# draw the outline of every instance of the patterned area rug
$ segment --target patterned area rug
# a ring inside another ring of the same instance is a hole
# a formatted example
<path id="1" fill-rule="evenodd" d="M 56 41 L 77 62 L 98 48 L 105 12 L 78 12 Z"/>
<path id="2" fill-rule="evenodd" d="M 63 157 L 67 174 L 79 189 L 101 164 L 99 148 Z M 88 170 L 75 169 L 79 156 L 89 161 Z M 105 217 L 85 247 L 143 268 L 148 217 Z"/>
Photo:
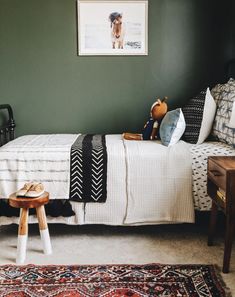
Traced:
<path id="1" fill-rule="evenodd" d="M 45 296 L 50 297 L 60 297 L 64 296 L 83 297 L 109 297 L 113 296 L 118 297 L 173 296 L 182 297 L 187 296 L 192 297 L 201 296 L 205 297 L 210 296 L 216 297 L 231 296 L 218 273 L 214 265 L 173 265 L 147 264 L 145 265 L 102 265 L 60 266 L 59 265 L 41 266 L 30 265 L 24 266 L 16 266 L 10 265 L 0 266 L 0 296 L 9 297 L 15 296 L 20 297 L 26 296 L 41 297 Z"/>

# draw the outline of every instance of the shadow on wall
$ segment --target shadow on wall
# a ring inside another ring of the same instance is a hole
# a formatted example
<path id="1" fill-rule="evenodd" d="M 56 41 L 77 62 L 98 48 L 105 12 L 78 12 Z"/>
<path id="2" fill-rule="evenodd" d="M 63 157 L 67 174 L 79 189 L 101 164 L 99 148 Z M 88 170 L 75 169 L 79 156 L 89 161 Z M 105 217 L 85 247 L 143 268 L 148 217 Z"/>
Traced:
<path id="1" fill-rule="evenodd" d="M 201 0 L 197 1 L 189 1 L 186 3 L 182 1 L 164 1 L 161 7 L 161 27 L 164 32 L 161 41 L 158 45 L 161 49 L 162 55 L 156 54 L 156 59 L 160 58 L 160 64 L 157 69 L 155 64 L 150 65 L 156 81 L 156 85 L 161 86 L 161 90 L 165 89 L 161 96 L 168 95 L 169 99 L 168 103 L 170 108 L 180 107 L 192 96 L 196 94 L 205 87 L 212 86 L 218 82 L 224 81 L 225 77 L 225 64 L 229 57 L 226 53 L 228 45 L 229 34 L 228 29 L 230 20 L 224 19 L 222 16 L 228 15 L 231 8 L 228 1 L 224 1 L 223 5 L 214 1 L 205 1 Z"/>

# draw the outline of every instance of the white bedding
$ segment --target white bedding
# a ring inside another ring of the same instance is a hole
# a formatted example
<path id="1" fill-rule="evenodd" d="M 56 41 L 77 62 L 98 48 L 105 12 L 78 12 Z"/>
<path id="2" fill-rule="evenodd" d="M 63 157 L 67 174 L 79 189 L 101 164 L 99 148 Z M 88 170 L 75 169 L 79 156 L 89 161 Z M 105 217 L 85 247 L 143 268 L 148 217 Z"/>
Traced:
<path id="1" fill-rule="evenodd" d="M 125 222 L 129 224 L 144 223 L 156 223 L 156 217 L 159 223 L 176 222 L 194 222 L 194 212 L 192 194 L 192 189 L 191 158 L 189 150 L 190 145 L 180 140 L 176 145 L 169 147 L 164 146 L 158 141 L 125 141 L 127 169 L 127 188 L 128 204 Z"/>
<path id="2" fill-rule="evenodd" d="M 11 192 L 12 193 L 23 186 L 25 182 L 34 181 L 42 182 L 47 190 L 50 194 L 51 199 L 60 199 L 69 198 L 69 185 L 70 163 L 70 148 L 78 135 L 68 134 L 54 134 L 50 135 L 29 135 L 20 137 L 0 148 L 0 198 L 7 198 Z"/>
<path id="3" fill-rule="evenodd" d="M 235 151 L 233 147 L 227 144 L 220 142 L 206 142 L 199 145 L 193 145 L 190 147 L 190 151 L 192 158 L 192 168 L 193 190 L 193 194 L 194 206 L 196 210 L 207 211 L 211 209 L 211 200 L 207 193 L 207 164 L 208 156 L 228 156 L 235 155 Z"/>
<path id="4" fill-rule="evenodd" d="M 107 203 L 84 203 L 71 202 L 76 215 L 70 218 L 49 218 L 49 221 L 71 224 L 88 224 L 133 225 L 185 222 L 194 222 L 194 212 L 192 195 L 191 160 L 188 144 L 182 141 L 170 148 L 164 147 L 157 141 L 123 141 L 120 135 L 106 135 L 108 159 L 107 174 Z M 46 189 L 50 194 L 50 199 L 69 199 L 69 184 L 70 148 L 78 135 L 72 134 L 58 135 L 32 135 L 20 137 L 0 148 L 0 197 L 5 198 L 18 189 L 26 182 L 30 180 L 40 181 L 44 184 Z M 16 218 L 10 218 L 0 217 L 0 224 L 8 224 L 17 220 Z"/>

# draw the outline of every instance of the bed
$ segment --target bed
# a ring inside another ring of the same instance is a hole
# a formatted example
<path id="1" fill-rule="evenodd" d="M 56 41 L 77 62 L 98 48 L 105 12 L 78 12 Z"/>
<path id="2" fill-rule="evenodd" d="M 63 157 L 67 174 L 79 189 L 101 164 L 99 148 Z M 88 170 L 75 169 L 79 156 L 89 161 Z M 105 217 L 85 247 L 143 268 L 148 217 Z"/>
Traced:
<path id="1" fill-rule="evenodd" d="M 49 221 L 71 224 L 93 224 L 126 225 L 155 224 L 171 222 L 194 222 L 194 217 L 191 186 L 191 162 L 182 162 L 187 154 L 190 161 L 189 145 L 182 141 L 170 149 L 162 145 L 157 141 L 147 143 L 124 141 L 120 135 L 106 135 L 106 140 L 108 160 L 107 165 L 107 198 L 105 203 L 84 203 L 70 200 L 69 194 L 70 164 L 70 149 L 72 144 L 78 136 L 74 134 L 50 135 L 28 135 L 17 138 L 1 147 L 0 152 L 0 166 L 1 198 L 5 199 L 13 192 L 29 180 L 35 180 L 43 183 L 50 196 L 50 200 L 67 201 L 75 214 L 67 217 L 61 216 L 54 218 L 48 217 Z M 1 224 L 17 222 L 17 217 L 0 216 Z M 165 159 L 169 161 L 167 167 Z"/>
<path id="2" fill-rule="evenodd" d="M 71 197 L 71 147 L 81 134 L 75 134 L 25 135 L 14 139 L 15 124 L 11 105 L 0 105 L 0 109 L 7 111 L 6 124 L 1 125 L 0 132 L 0 226 L 18 222 L 18 210 L 12 208 L 7 204 L 7 199 L 11 193 L 22 187 L 25 182 L 34 180 L 43 183 L 46 189 L 50 194 L 50 202 L 46 209 L 49 223 L 79 224 L 134 225 L 181 223 L 193 223 L 195 219 L 195 209 L 201 211 L 211 210 L 211 201 L 207 194 L 207 157 L 213 155 L 235 155 L 233 146 L 225 141 L 207 141 L 200 144 L 192 144 L 182 140 L 178 141 L 175 145 L 169 147 L 163 146 L 159 140 L 153 141 L 124 141 L 121 135 L 105 135 L 107 154 L 106 201 L 101 203 L 94 203 L 74 201 Z M 30 223 L 36 222 L 35 216 L 32 212 L 29 218 Z M 225 85 L 218 85 L 217 90 Z"/>

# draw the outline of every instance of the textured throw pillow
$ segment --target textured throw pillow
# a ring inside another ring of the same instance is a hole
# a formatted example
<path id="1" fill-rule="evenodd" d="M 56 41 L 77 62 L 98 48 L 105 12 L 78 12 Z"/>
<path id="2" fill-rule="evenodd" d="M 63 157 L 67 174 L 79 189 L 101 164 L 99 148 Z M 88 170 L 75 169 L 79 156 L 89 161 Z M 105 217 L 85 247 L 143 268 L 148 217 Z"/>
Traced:
<path id="1" fill-rule="evenodd" d="M 214 99 L 212 96 L 209 88 L 207 88 L 205 102 L 203 112 L 203 116 L 200 131 L 198 139 L 197 144 L 201 144 L 202 143 L 206 140 L 210 133 L 212 129 L 215 116 L 216 112 L 216 104 Z"/>
<path id="2" fill-rule="evenodd" d="M 217 106 L 219 101 L 220 101 L 222 90 L 223 92 L 224 84 L 218 84 L 216 85 L 211 89 L 211 93 L 216 103 Z"/>
<path id="3" fill-rule="evenodd" d="M 181 109 L 179 107 L 178 109 L 167 112 L 162 121 L 160 127 L 160 136 L 162 144 L 166 146 L 170 146 L 176 144 L 180 139 L 184 132 L 185 128 L 185 123 L 184 116 Z"/>
<path id="4" fill-rule="evenodd" d="M 228 127 L 233 128 L 235 128 L 235 101 L 234 99 L 233 106 L 230 119 L 228 126 Z"/>
<path id="5" fill-rule="evenodd" d="M 184 133 L 183 138 L 186 142 L 197 144 L 203 143 L 209 135 L 213 125 L 213 121 L 215 116 L 216 110 L 216 104 L 210 92 L 209 87 L 208 89 L 201 92 L 201 93 L 190 100 L 182 109 L 185 119 L 186 124 L 186 128 Z"/>
<path id="6" fill-rule="evenodd" d="M 223 84 L 218 84 L 214 87 L 212 88 L 211 93 L 216 103 L 217 106 L 220 100 L 221 100 L 223 91 L 226 91 L 226 89 L 233 89 L 235 92 L 235 80 L 232 78 L 230 78 L 227 83 Z"/>
<path id="7" fill-rule="evenodd" d="M 235 128 L 230 127 L 231 118 L 232 114 L 233 104 L 235 100 L 235 80 L 231 79 L 230 79 L 228 83 L 223 86 L 223 90 L 221 91 L 220 96 L 218 103 L 217 110 L 213 127 L 212 134 L 214 136 L 220 141 L 221 141 L 234 146 L 235 148 Z"/>

